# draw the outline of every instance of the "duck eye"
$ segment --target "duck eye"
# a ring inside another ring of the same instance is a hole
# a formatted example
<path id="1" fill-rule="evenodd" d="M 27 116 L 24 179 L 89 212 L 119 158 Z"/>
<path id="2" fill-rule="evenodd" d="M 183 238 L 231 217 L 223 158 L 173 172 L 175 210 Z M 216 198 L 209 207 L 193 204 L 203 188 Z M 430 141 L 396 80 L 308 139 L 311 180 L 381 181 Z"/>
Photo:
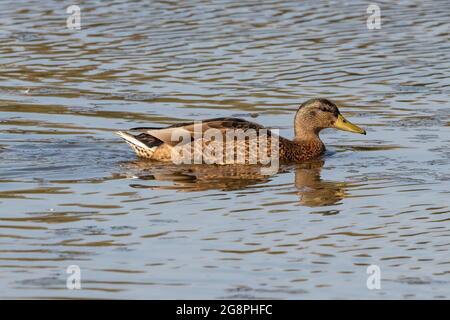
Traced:
<path id="1" fill-rule="evenodd" d="M 314 111 L 310 111 L 310 116 L 314 117 L 315 115 L 316 117 L 316 112 Z"/>

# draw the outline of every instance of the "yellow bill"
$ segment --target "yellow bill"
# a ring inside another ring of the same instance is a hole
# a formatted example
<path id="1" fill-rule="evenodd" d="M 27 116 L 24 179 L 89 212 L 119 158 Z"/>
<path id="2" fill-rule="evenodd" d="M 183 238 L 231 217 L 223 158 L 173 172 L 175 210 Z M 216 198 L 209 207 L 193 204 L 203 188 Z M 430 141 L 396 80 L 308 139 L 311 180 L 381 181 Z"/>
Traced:
<path id="1" fill-rule="evenodd" d="M 354 132 L 352 133 L 366 134 L 366 131 L 358 126 L 345 119 L 340 113 L 335 123 L 334 127 L 337 129 L 345 131 Z"/>

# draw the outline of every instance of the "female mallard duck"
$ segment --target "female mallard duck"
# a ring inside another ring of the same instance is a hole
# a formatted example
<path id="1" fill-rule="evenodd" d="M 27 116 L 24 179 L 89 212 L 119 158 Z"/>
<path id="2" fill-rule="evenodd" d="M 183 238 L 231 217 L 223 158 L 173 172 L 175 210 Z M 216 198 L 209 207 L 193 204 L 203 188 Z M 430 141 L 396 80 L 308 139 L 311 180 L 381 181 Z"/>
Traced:
<path id="1" fill-rule="evenodd" d="M 250 147 L 257 146 L 269 150 L 274 137 L 278 138 L 278 157 L 281 162 L 299 162 L 313 159 L 318 157 L 324 153 L 325 147 L 319 136 L 321 129 L 332 128 L 362 134 L 366 134 L 365 130 L 353 124 L 344 118 L 334 103 L 326 99 L 311 99 L 302 104 L 296 113 L 294 123 L 295 138 L 291 140 L 276 135 L 259 124 L 236 118 L 218 118 L 205 120 L 201 122 L 193 122 L 176 124 L 165 128 L 153 128 L 145 127 L 133 128 L 129 130 L 144 132 L 138 135 L 133 135 L 120 131 L 116 132 L 129 144 L 139 157 L 162 161 L 173 161 L 173 151 L 179 143 L 180 132 L 187 133 L 189 138 L 189 145 L 194 155 L 197 145 L 201 148 L 200 154 L 203 155 L 203 163 L 214 163 L 207 160 L 205 150 L 209 151 L 208 155 L 211 156 L 211 147 L 217 139 L 219 133 L 219 138 L 227 137 L 228 132 L 239 130 L 244 133 L 244 138 L 236 141 L 233 137 L 231 141 L 235 141 L 234 150 L 237 157 L 242 150 L 245 154 L 245 163 L 249 163 Z M 262 143 L 252 144 L 252 139 L 260 138 L 265 134 L 268 149 Z M 205 139 L 207 131 L 212 130 L 214 139 Z M 220 144 L 222 157 L 228 150 L 228 145 L 224 147 Z M 251 131 L 256 132 L 256 135 L 245 135 Z M 223 164 L 231 162 L 219 162 L 213 162 Z M 259 149 L 255 151 L 259 154 Z M 188 145 L 185 141 L 184 145 Z"/>

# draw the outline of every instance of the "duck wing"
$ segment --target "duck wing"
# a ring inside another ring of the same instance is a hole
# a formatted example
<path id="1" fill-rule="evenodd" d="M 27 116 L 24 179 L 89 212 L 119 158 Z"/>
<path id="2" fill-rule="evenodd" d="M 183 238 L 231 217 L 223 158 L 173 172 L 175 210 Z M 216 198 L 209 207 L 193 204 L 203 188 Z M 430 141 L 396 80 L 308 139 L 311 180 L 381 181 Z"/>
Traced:
<path id="1" fill-rule="evenodd" d="M 172 137 L 184 135 L 187 133 L 191 135 L 191 140 L 195 140 L 195 130 L 200 130 L 202 134 L 209 129 L 215 129 L 220 130 L 225 135 L 226 130 L 235 129 L 235 130 L 239 129 L 244 131 L 244 132 L 250 129 L 256 130 L 257 135 L 259 129 L 264 129 L 263 126 L 243 119 L 235 118 L 225 117 L 223 118 L 216 118 L 195 122 L 178 123 L 165 128 L 141 127 L 129 129 L 131 130 L 140 131 L 157 138 L 161 141 L 171 145 L 176 144 L 180 141 L 173 141 Z"/>

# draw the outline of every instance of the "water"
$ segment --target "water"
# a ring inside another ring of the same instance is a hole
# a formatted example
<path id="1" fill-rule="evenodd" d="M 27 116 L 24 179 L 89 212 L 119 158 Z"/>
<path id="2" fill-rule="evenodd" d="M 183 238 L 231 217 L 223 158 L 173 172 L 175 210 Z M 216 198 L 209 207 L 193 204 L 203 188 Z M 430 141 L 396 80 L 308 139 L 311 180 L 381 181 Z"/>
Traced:
<path id="1" fill-rule="evenodd" d="M 449 7 L 447 1 L 398 1 L 381 3 L 382 29 L 369 31 L 366 27 L 367 2 L 267 1 L 182 1 L 147 2 L 116 0 L 107 5 L 100 1 L 81 2 L 82 30 L 67 30 L 65 4 L 59 1 L 2 1 L 0 5 L 0 293 L 1 298 L 272 298 L 291 299 L 316 298 L 450 298 L 449 160 L 450 156 Z M 131 150 L 112 132 L 135 126 L 158 126 L 188 120 L 237 115 L 279 129 L 284 136 L 293 137 L 293 114 L 301 102 L 316 96 L 331 98 L 346 105 L 341 112 L 368 131 L 367 137 L 329 130 L 321 135 L 329 150 L 321 160 L 285 167 L 272 177 L 244 176 L 230 169 L 212 178 L 208 169 L 165 166 L 137 160 Z M 66 290 L 67 266 L 78 265 L 82 273 L 82 290 Z M 381 290 L 367 290 L 367 266 L 376 264 L 381 270 Z"/>

